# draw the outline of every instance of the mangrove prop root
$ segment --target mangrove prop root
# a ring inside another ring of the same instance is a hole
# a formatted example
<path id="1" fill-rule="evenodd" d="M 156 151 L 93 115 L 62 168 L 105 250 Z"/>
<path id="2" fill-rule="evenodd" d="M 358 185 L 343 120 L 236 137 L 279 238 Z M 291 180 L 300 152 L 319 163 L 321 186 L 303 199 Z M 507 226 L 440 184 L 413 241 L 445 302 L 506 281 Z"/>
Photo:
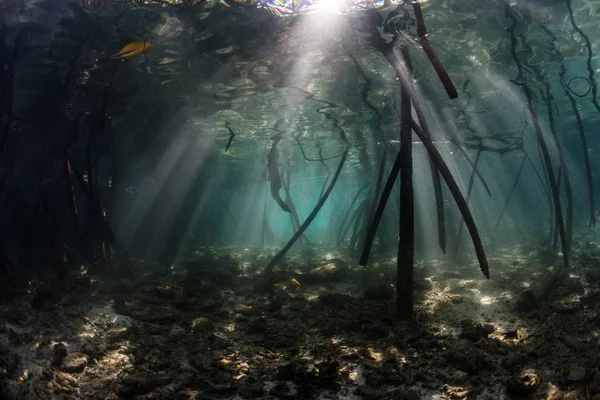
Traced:
<path id="1" fill-rule="evenodd" d="M 372 220 L 374 214 L 376 210 L 377 200 L 380 193 L 386 164 L 387 160 L 387 149 L 384 149 L 378 172 L 376 183 L 373 195 L 373 199 L 371 209 L 371 213 L 369 217 L 369 225 Z"/>
<path id="2" fill-rule="evenodd" d="M 267 202 L 269 190 L 269 185 L 266 181 L 264 197 L 263 199 L 262 230 L 261 235 L 260 248 L 263 249 L 265 244 L 265 239 L 269 244 L 273 241 L 273 236 L 270 227 L 268 223 L 267 212 Z"/>
<path id="3" fill-rule="evenodd" d="M 416 113 L 420 125 L 427 136 L 431 139 L 431 135 L 425 115 L 424 108 L 420 101 L 413 83 L 408 77 L 413 75 L 407 71 L 406 66 L 402 64 L 392 52 L 387 52 L 386 57 L 395 70 L 397 75 L 400 80 L 403 87 L 406 87 Z M 434 194 L 436 206 L 436 213 L 438 228 L 438 241 L 441 249 L 445 254 L 447 240 L 446 236 L 445 217 L 445 212 L 442 188 L 440 177 L 433 160 L 429 157 L 430 170 L 434 189 Z"/>
<path id="4" fill-rule="evenodd" d="M 290 187 L 291 186 L 290 182 L 291 180 L 289 171 L 289 167 L 290 166 L 286 165 L 283 170 L 282 178 L 282 182 L 285 194 L 285 203 L 287 204 L 294 210 L 296 209 L 295 205 L 291 196 Z M 294 230 L 299 229 L 300 225 L 300 221 L 297 212 L 289 213 L 291 223 Z M 304 234 L 300 239 L 304 246 L 310 246 L 310 242 Z"/>
<path id="5" fill-rule="evenodd" d="M 572 7 L 572 0 L 566 0 L 566 4 L 569 12 L 569 17 L 571 24 L 573 27 L 584 41 L 587 52 L 587 56 L 586 65 L 588 70 L 589 76 L 589 81 L 591 85 L 592 97 L 592 103 L 599 113 L 600 111 L 600 105 L 597 98 L 597 87 L 594 75 L 595 75 L 595 70 L 592 64 L 592 60 L 594 57 L 592 49 L 592 45 L 590 40 L 588 36 L 582 31 L 575 21 L 573 12 Z"/>
<path id="6" fill-rule="evenodd" d="M 337 246 L 340 245 L 348 230 L 350 225 L 354 219 L 354 217 L 352 217 L 350 222 L 348 223 L 348 227 L 345 228 L 348 217 L 350 214 L 361 193 L 371 184 L 367 183 L 362 186 L 356 194 L 351 202 L 349 207 L 342 220 L 338 234 L 337 239 Z"/>
<path id="7" fill-rule="evenodd" d="M 407 91 L 414 107 L 418 120 L 426 135 L 431 137 L 424 111 L 423 105 L 420 102 L 415 89 L 411 80 L 405 78 L 410 76 L 406 66 L 401 63 L 397 58 L 394 53 L 386 50 L 385 57 L 395 70 L 397 75 L 400 80 L 403 87 L 407 87 Z M 438 241 L 441 249 L 445 254 L 447 241 L 446 237 L 445 214 L 443 195 L 440 177 L 433 161 L 429 158 L 430 169 L 434 191 L 438 229 Z"/>
<path id="8" fill-rule="evenodd" d="M 481 174 L 477 167 L 476 167 L 474 162 L 471 159 L 468 154 L 458 140 L 459 139 L 455 137 L 452 141 L 453 141 L 453 143 L 465 158 L 466 160 L 470 165 L 473 169 L 476 175 L 480 180 L 489 196 L 492 197 L 491 191 L 490 190 L 484 178 Z"/>
<path id="9" fill-rule="evenodd" d="M 80 245 L 83 241 L 79 228 L 79 217 L 76 198 L 72 178 L 72 169 L 70 164 L 69 157 L 68 149 L 66 149 L 64 158 L 65 162 L 66 171 L 65 172 L 65 186 L 69 200 L 69 210 L 72 228 L 73 232 L 76 236 Z"/>
<path id="10" fill-rule="evenodd" d="M 540 144 L 540 147 L 547 172 L 549 178 L 551 191 L 553 198 L 556 220 L 562 248 L 565 266 L 569 266 L 568 257 L 569 253 L 565 225 L 562 213 L 562 209 L 560 199 L 560 188 L 555 177 L 551 162 L 550 154 L 540 126 L 537 114 L 534 108 L 533 101 L 529 88 L 525 87 L 523 89 L 526 94 L 528 108 L 534 124 L 536 135 Z"/>
<path id="11" fill-rule="evenodd" d="M 537 177 L 541 185 L 545 192 L 548 199 L 549 209 L 550 210 L 549 217 L 549 235 L 550 233 L 549 241 L 553 240 L 552 239 L 553 231 L 554 230 L 553 225 L 555 221 L 554 214 L 553 199 L 552 194 L 547 187 L 545 182 L 542 177 L 538 169 L 526 150 L 522 149 L 523 152 L 528 161 Z M 540 158 L 542 158 L 541 153 L 541 149 L 538 144 L 538 151 L 540 154 Z"/>
<path id="12" fill-rule="evenodd" d="M 400 172 L 401 176 L 400 187 L 400 204 L 399 233 L 397 253 L 396 300 L 396 313 L 401 318 L 407 319 L 412 317 L 414 312 L 414 292 L 413 288 L 414 258 L 414 195 L 413 180 L 412 130 L 410 123 L 412 119 L 410 97 L 406 87 L 401 88 L 401 110 L 400 155 L 401 165 Z M 403 58 L 409 71 L 412 72 L 407 48 L 403 47 L 402 52 Z"/>
<path id="13" fill-rule="evenodd" d="M 398 176 L 401 166 L 401 158 L 402 154 L 398 152 L 394 163 L 386 181 L 385 185 L 379 200 L 375 214 L 368 228 L 361 256 L 359 260 L 359 265 L 363 267 L 367 265 L 374 239 L 386 205 L 395 182 Z"/>
<path id="14" fill-rule="evenodd" d="M 572 234 L 573 218 L 573 198 L 571 181 L 568 167 L 565 159 L 563 147 L 560 142 L 556 127 L 551 100 L 550 101 L 551 95 L 549 85 L 546 85 L 546 91 L 545 95 L 550 129 L 558 152 L 559 160 L 563 173 L 565 185 L 565 191 L 567 203 L 566 216 L 566 231 L 565 229 L 567 249 L 570 251 Z"/>
<path id="15" fill-rule="evenodd" d="M 571 106 L 576 118 L 577 125 L 583 149 L 583 153 L 588 187 L 589 211 L 589 226 L 591 227 L 595 226 L 595 207 L 593 177 L 589 152 L 589 148 L 583 124 L 577 103 L 573 95 L 566 85 L 564 90 L 567 96 L 569 97 Z M 560 70 L 561 81 L 564 81 L 565 66 Z"/>
<path id="16" fill-rule="evenodd" d="M 354 249 L 358 247 L 358 243 L 360 238 L 360 228 L 362 224 L 362 220 L 366 212 L 367 206 L 367 200 L 364 200 L 359 207 L 356 212 L 351 223 L 353 225 L 353 229 L 349 244 L 349 249 Z"/>
<path id="17" fill-rule="evenodd" d="M 581 117 L 575 99 L 570 97 L 572 107 L 575 112 L 576 119 L 577 121 L 578 129 L 582 143 L 587 179 L 588 186 L 589 206 L 589 215 L 590 213 L 589 226 L 591 227 L 595 226 L 595 205 L 594 192 L 593 177 L 590 158 L 589 153 L 589 148 L 586 137 Z"/>
<path id="18" fill-rule="evenodd" d="M 225 148 L 225 152 L 227 152 L 228 151 L 235 136 L 235 132 L 232 129 L 229 122 L 225 122 L 227 123 L 225 125 L 229 133 L 229 138 Z"/>
<path id="19" fill-rule="evenodd" d="M 317 204 L 299 229 L 295 233 L 285 246 L 279 251 L 265 268 L 264 274 L 269 274 L 294 244 L 302 235 L 314 219 L 326 201 L 334 187 L 338 179 L 347 158 L 350 148 L 350 144 L 346 143 L 344 151 L 335 173 L 326 192 L 324 194 L 319 200 Z"/>
<path id="20" fill-rule="evenodd" d="M 574 92 L 570 89 L 569 84 L 565 84 L 565 91 L 569 98 L 576 117 L 579 132 L 582 143 L 584 154 L 584 158 L 588 183 L 588 190 L 590 215 L 589 226 L 595 226 L 595 207 L 593 179 L 587 141 L 582 122 L 580 113 L 575 100 L 573 96 Z M 594 70 L 592 66 L 592 61 L 593 55 L 590 41 L 583 31 L 579 28 L 575 22 L 570 0 L 566 1 L 569 12 L 571 24 L 580 35 L 584 39 L 588 53 L 587 64 L 590 86 L 592 93 L 592 102 L 596 109 L 600 112 L 600 105 L 597 100 L 597 87 L 594 75 Z M 564 76 L 565 68 L 564 65 L 560 72 L 561 82 L 564 82 Z M 569 231 L 568 226 L 566 231 Z M 570 239 L 567 241 L 570 243 Z"/>
<path id="21" fill-rule="evenodd" d="M 574 214 L 573 205 L 573 198 L 572 189 L 571 185 L 566 183 L 565 188 L 567 200 L 566 215 L 567 213 L 566 230 L 566 235 L 567 247 L 570 253 L 572 239 L 573 223 L 573 212 Z M 564 172 L 565 176 L 565 181 L 567 181 L 568 170 L 565 166 Z"/>
<path id="22" fill-rule="evenodd" d="M 559 192 L 560 194 L 560 189 L 562 185 L 562 179 L 563 175 L 562 164 L 560 164 L 558 168 L 557 175 L 557 187 L 559 188 Z M 553 238 L 552 245 L 554 249 L 556 249 L 558 245 L 558 232 L 557 225 L 555 225 L 553 229 Z"/>
<path id="23" fill-rule="evenodd" d="M 424 21 L 420 4 L 418 1 L 413 1 L 412 4 L 415 14 L 417 22 L 417 34 L 421 45 L 427 56 L 432 64 L 448 95 L 451 100 L 458 97 L 457 91 L 451 79 L 429 42 L 426 36 L 427 32 Z"/>
<path id="24" fill-rule="evenodd" d="M 486 278 L 490 279 L 489 267 L 479 233 L 469 208 L 453 176 L 445 162 L 428 135 L 422 129 L 414 120 L 410 122 L 414 131 L 423 143 L 441 175 L 444 179 L 457 205 L 471 236 L 472 240 L 481 270 Z"/>
<path id="25" fill-rule="evenodd" d="M 552 196 L 538 169 L 526 150 L 522 149 L 524 155 L 531 166 L 539 181 L 545 193 L 549 199 L 550 208 L 552 209 Z"/>
<path id="26" fill-rule="evenodd" d="M 434 188 L 434 194 L 436 202 L 436 210 L 438 229 L 438 241 L 441 249 L 445 254 L 447 241 L 446 237 L 445 216 L 444 202 L 441 187 L 441 183 L 438 171 L 433 167 L 434 162 L 430 158 L 430 164 L 432 164 L 431 171 L 433 180 Z"/>
<path id="27" fill-rule="evenodd" d="M 506 199 L 503 207 L 499 215 L 495 228 L 497 230 L 504 214 L 513 195 L 527 160 L 527 156 L 524 156 L 512 186 Z"/>
<path id="28" fill-rule="evenodd" d="M 548 176 L 554 204 L 556 220 L 558 227 L 565 266 L 569 266 L 568 258 L 569 252 L 564 222 L 560 200 L 560 190 L 556 180 L 549 151 L 539 123 L 538 116 L 533 103 L 533 96 L 529 85 L 523 85 L 522 88 L 526 98 L 527 107 L 532 120 Z M 511 55 L 517 67 L 518 73 L 518 77 L 523 77 L 524 73 L 524 68 L 517 54 L 517 40 L 515 33 L 517 22 L 516 17 L 512 14 L 510 5 L 505 1 L 505 17 L 511 20 L 511 25 L 507 28 L 510 35 L 511 48 L 510 49 Z"/>
<path id="29" fill-rule="evenodd" d="M 391 171 L 387 179 L 386 184 L 382 193 L 374 216 L 370 224 L 366 235 L 362 253 L 359 261 L 359 265 L 363 266 L 367 265 L 372 246 L 376 233 L 378 227 L 395 181 L 399 173 L 401 164 L 401 155 L 398 153 Z M 430 163 L 435 195 L 438 227 L 438 235 L 440 248 L 445 252 L 446 244 L 444 206 L 440 178 L 434 162 L 430 157 Z M 395 70 L 403 88 L 405 88 L 414 105 L 419 120 L 426 124 L 423 109 L 418 100 L 414 86 L 411 86 L 411 81 L 406 78 L 407 72 L 404 67 L 390 50 L 384 50 L 385 57 Z"/>
<path id="30" fill-rule="evenodd" d="M 468 203 L 470 199 L 472 191 L 475 175 L 481 154 L 482 150 L 479 150 L 476 155 L 475 162 L 475 166 L 471 174 L 467 190 L 466 202 Z M 464 224 L 463 226 L 462 221 L 459 221 L 459 227 L 455 241 L 454 246 L 453 254 L 453 258 L 456 259 L 462 238 Z"/>
<path id="31" fill-rule="evenodd" d="M 397 58 L 393 51 L 393 44 L 386 43 L 378 32 L 375 27 L 372 31 L 372 45 L 381 52 L 395 71 L 402 87 L 406 87 L 408 94 L 413 105 L 418 119 L 426 135 L 430 136 L 425 115 L 424 108 L 421 102 L 413 81 L 408 77 L 413 76 L 407 70 L 406 66 L 401 62 Z M 438 235 L 440 248 L 445 252 L 446 246 L 446 239 L 444 209 L 444 205 L 439 174 L 434 165 L 433 161 L 430 158 L 430 164 L 433 183 L 436 202 L 436 206 L 438 226 Z M 371 14 L 374 18 L 371 22 L 380 22 L 382 18 L 379 14 L 375 15 Z"/>
<path id="32" fill-rule="evenodd" d="M 359 216 L 358 216 L 360 212 L 362 212 L 364 205 L 366 200 L 363 200 L 356 209 L 353 213 L 351 218 L 348 220 L 348 224 L 345 227 L 340 233 L 338 243 L 338 247 L 342 244 L 342 239 L 346 237 L 351 226 L 355 226 L 355 222 Z M 350 239 L 348 248 L 352 248 L 353 242 L 354 234 L 353 234 Z"/>
<path id="33" fill-rule="evenodd" d="M 324 167 L 326 170 L 326 175 L 324 179 L 323 183 L 319 196 L 319 198 L 321 198 L 326 189 L 328 183 L 331 175 L 330 169 L 323 159 L 322 149 L 319 145 L 319 152 L 320 162 Z"/>

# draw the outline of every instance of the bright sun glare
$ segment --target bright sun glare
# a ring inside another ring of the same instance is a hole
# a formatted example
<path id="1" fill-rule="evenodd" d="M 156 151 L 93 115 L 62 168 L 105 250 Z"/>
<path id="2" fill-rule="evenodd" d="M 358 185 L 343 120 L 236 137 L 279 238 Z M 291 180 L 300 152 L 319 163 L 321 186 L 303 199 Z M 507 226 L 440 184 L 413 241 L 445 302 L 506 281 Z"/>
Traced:
<path id="1" fill-rule="evenodd" d="M 343 5 L 343 1 L 341 0 L 321 0 L 315 4 L 315 11 L 326 12 L 338 13 L 342 11 Z"/>

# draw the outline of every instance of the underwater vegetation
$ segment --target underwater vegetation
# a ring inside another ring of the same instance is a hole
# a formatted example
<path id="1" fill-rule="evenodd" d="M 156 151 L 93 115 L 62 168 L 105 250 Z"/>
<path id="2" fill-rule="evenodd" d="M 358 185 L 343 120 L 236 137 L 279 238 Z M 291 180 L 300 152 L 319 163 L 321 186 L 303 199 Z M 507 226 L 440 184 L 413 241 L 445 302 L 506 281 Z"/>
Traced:
<path id="1" fill-rule="evenodd" d="M 597 127 L 600 114 L 595 77 L 599 10 L 595 2 L 579 0 L 278 1 L 138 0 L 9 0 L 0 4 L 0 398 L 273 399 L 600 398 L 600 328 L 597 218 Z"/>

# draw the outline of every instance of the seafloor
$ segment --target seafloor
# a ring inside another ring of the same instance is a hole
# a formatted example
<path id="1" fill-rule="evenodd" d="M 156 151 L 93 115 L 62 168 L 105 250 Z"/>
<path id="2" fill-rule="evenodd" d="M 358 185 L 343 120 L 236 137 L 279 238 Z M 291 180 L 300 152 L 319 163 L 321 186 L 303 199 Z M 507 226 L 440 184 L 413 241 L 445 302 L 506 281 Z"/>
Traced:
<path id="1" fill-rule="evenodd" d="M 394 278 L 394 260 L 380 260 L 364 270 L 347 264 L 339 253 L 312 258 L 291 258 L 278 270 L 278 283 L 267 290 L 255 265 L 265 265 L 269 255 L 246 249 L 203 249 L 178 267 L 161 267 L 140 261 L 131 268 L 132 273 L 118 278 L 91 276 L 85 269 L 61 288 L 32 287 L 29 291 L 4 291 L 0 311 L 0 381 L 6 399 L 467 399 L 600 399 L 600 310 L 599 246 L 584 237 L 575 238 L 572 267 L 544 303 L 518 306 L 518 294 L 553 266 L 538 262 L 544 258 L 541 249 L 525 254 L 519 249 L 507 249 L 489 257 L 493 278 L 485 281 L 475 265 L 460 266 L 448 261 L 419 263 L 416 273 L 417 313 L 414 322 L 397 321 L 389 284 Z"/>

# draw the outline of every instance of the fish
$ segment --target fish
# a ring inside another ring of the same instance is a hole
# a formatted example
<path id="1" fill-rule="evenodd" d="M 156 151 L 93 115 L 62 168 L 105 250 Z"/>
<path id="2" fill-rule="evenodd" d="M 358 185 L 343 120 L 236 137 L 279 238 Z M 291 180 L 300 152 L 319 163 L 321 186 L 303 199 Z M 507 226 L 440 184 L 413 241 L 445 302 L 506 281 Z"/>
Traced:
<path id="1" fill-rule="evenodd" d="M 133 41 L 124 46 L 119 52 L 115 54 L 110 57 L 112 59 L 118 59 L 131 58 L 139 55 L 148 53 L 154 51 L 157 47 L 148 41 Z"/>
<path id="2" fill-rule="evenodd" d="M 270 151 L 267 157 L 268 161 L 267 165 L 268 171 L 268 175 L 270 183 L 270 187 L 271 193 L 273 198 L 282 209 L 284 211 L 289 213 L 294 212 L 283 200 L 280 195 L 279 192 L 282 187 L 282 182 L 278 164 L 279 154 L 277 147 L 277 145 L 280 139 L 279 138 L 274 140 Z"/>
<path id="3" fill-rule="evenodd" d="M 286 288 L 295 290 L 299 289 L 301 285 L 299 281 L 293 277 L 286 282 L 285 283 L 284 285 Z"/>

